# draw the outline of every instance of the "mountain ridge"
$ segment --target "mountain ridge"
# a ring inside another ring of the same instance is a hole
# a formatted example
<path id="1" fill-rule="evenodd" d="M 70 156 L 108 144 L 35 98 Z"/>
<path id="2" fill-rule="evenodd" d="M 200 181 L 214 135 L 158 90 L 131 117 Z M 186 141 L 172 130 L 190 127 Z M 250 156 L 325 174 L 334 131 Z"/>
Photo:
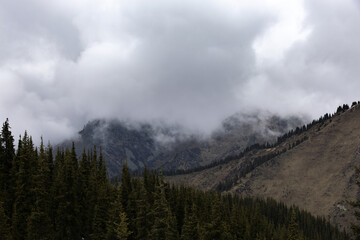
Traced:
<path id="1" fill-rule="evenodd" d="M 257 142 L 265 143 L 275 141 L 277 137 L 295 126 L 302 124 L 302 119 L 294 117 L 283 118 L 273 115 L 260 116 L 255 114 L 251 115 L 243 115 L 234 115 L 224 120 L 221 127 L 210 136 L 204 137 L 200 135 L 183 133 L 186 132 L 178 126 L 171 126 L 163 124 L 137 123 L 128 124 L 130 123 L 114 120 L 94 120 L 85 125 L 83 129 L 79 133 L 78 137 L 61 143 L 60 146 L 70 147 L 73 140 L 78 148 L 78 154 L 82 154 L 82 149 L 88 149 L 94 146 L 101 146 L 105 158 L 107 162 L 108 170 L 110 177 L 117 175 L 121 172 L 123 159 L 126 158 L 130 169 L 134 171 L 141 170 L 145 165 L 149 168 L 154 169 L 162 168 L 164 170 L 182 169 L 183 170 L 203 166 L 226 157 L 237 155 L 247 147 Z"/>
<path id="2" fill-rule="evenodd" d="M 308 130 L 288 138 L 274 149 L 268 148 L 256 150 L 238 159 L 198 172 L 182 175 L 167 177 L 167 181 L 187 184 L 206 190 L 215 190 L 223 183 L 228 182 L 226 192 L 237 193 L 243 196 L 252 196 L 264 198 L 271 197 L 290 205 L 294 204 L 319 216 L 324 216 L 334 224 L 349 229 L 350 222 L 354 220 L 352 211 L 347 201 L 359 197 L 359 190 L 355 182 L 357 176 L 353 168 L 360 163 L 360 105 L 356 103 L 350 109 L 346 104 L 339 108 L 333 116 L 326 114 L 312 127 Z M 245 162 L 251 162 L 258 157 L 275 151 L 283 151 L 282 153 L 255 167 L 244 176 L 236 177 Z M 295 143 L 307 136 L 307 140 L 297 144 Z"/>

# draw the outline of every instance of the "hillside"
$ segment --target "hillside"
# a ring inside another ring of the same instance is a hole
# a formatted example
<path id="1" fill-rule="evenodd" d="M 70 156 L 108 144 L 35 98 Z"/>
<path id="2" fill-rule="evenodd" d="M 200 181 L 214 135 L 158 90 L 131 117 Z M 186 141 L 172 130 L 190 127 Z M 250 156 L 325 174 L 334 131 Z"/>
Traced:
<path id="1" fill-rule="evenodd" d="M 349 236 L 323 219 L 312 216 L 311 214 L 296 207 L 288 207 L 271 199 L 240 198 L 239 196 L 230 194 L 221 196 L 217 193 L 198 190 L 193 188 L 166 184 L 162 174 L 155 174 L 150 171 L 143 171 L 143 177 L 131 176 L 126 163 L 122 170 L 121 181 L 112 185 L 106 175 L 106 167 L 103 156 L 96 148 L 90 149 L 77 159 L 75 145 L 70 149 L 58 149 L 53 157 L 53 147 L 49 144 L 46 148 L 42 141 L 39 147 L 33 146 L 32 137 L 25 132 L 16 149 L 7 119 L 0 132 L 0 240 L 41 240 L 45 239 L 70 240 L 135 240 L 140 239 L 177 240 L 244 239 L 248 240 L 269 239 L 287 240 L 292 239 L 315 240 L 349 240 Z"/>
<path id="2" fill-rule="evenodd" d="M 119 174 L 122 168 L 123 160 L 126 156 L 129 167 L 133 171 L 142 169 L 145 165 L 149 168 L 155 169 L 160 168 L 165 170 L 184 169 L 188 169 L 205 165 L 223 158 L 229 156 L 237 155 L 247 147 L 257 142 L 265 143 L 275 141 L 278 136 L 288 131 L 294 127 L 302 124 L 301 120 L 295 117 L 283 118 L 268 114 L 260 114 L 246 115 L 236 114 L 224 120 L 221 127 L 210 136 L 204 136 L 188 133 L 179 126 L 171 126 L 161 123 L 154 124 L 144 123 L 130 123 L 113 120 L 95 120 L 88 123 L 79 133 L 79 137 L 63 142 L 60 146 L 70 147 L 73 140 L 78 150 L 78 154 L 82 154 L 82 149 L 91 149 L 94 145 L 101 146 L 106 160 L 109 176 L 114 176 Z"/>
<path id="3" fill-rule="evenodd" d="M 355 183 L 357 177 L 353 167 L 360 164 L 360 105 L 356 105 L 349 109 L 339 110 L 332 118 L 324 117 L 306 130 L 287 138 L 279 144 L 271 147 L 256 149 L 248 152 L 242 157 L 211 168 L 189 174 L 175 176 L 166 178 L 172 182 L 180 182 L 204 189 L 220 190 L 240 194 L 244 196 L 271 197 L 290 205 L 294 204 L 316 215 L 323 216 L 339 226 L 348 228 L 352 217 L 352 211 L 346 201 L 354 199 L 359 195 L 359 189 Z M 253 165 L 262 157 L 272 155 L 278 155 L 262 163 Z M 241 175 L 243 168 L 250 165 L 255 167 L 246 173 Z"/>

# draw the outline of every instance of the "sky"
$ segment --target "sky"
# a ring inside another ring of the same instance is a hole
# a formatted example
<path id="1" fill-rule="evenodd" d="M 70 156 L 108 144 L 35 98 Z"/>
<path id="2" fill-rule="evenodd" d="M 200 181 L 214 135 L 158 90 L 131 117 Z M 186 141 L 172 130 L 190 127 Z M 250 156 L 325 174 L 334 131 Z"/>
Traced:
<path id="1" fill-rule="evenodd" d="M 163 121 L 170 124 L 178 124 L 192 130 L 207 133 L 217 128 L 223 119 L 237 112 L 267 111 L 282 116 L 306 116 L 316 118 L 327 112 L 334 112 L 338 105 L 360 99 L 360 27 L 360 0 L 346 0 L 156 0 L 0 0 L 0 122 L 9 118 L 13 133 L 16 137 L 27 129 L 36 141 L 42 136 L 54 143 L 70 137 L 80 130 L 88 121 L 99 118 L 132 121 Z"/>

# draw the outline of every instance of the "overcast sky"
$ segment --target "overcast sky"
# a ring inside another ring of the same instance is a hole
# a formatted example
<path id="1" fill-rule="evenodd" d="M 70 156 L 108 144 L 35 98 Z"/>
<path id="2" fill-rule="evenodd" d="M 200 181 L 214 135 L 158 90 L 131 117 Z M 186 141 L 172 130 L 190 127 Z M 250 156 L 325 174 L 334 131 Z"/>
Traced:
<path id="1" fill-rule="evenodd" d="M 0 0 L 0 119 L 2 123 L 8 116 L 13 132 L 16 136 L 26 129 L 38 140 L 41 135 L 55 143 L 72 135 L 94 118 L 114 118 L 141 121 L 161 120 L 171 123 L 177 123 L 191 129 L 208 132 L 217 127 L 224 118 L 236 112 L 248 112 L 256 109 L 269 111 L 282 115 L 306 115 L 318 117 L 326 112 L 333 112 L 338 105 L 360 99 L 360 1 L 344 0 L 251 0 L 50 0 Z"/>

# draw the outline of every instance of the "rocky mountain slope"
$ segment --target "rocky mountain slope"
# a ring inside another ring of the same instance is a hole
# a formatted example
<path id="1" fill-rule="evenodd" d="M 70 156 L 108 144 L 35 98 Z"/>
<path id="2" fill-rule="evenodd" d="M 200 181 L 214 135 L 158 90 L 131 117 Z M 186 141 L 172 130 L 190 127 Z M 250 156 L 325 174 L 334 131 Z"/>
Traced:
<path id="1" fill-rule="evenodd" d="M 270 197 L 290 205 L 294 204 L 319 216 L 324 216 L 341 228 L 344 227 L 348 229 L 351 221 L 353 221 L 352 210 L 347 201 L 360 197 L 359 189 L 356 183 L 359 176 L 355 173 L 354 166 L 360 166 L 360 105 L 358 104 L 349 109 L 340 107 L 334 116 L 326 115 L 319 120 L 280 139 L 279 144 L 248 151 L 238 158 L 204 170 L 182 175 L 167 177 L 170 182 L 180 182 L 207 190 L 218 190 L 241 194 L 241 195 L 265 198 Z"/>
<path id="2" fill-rule="evenodd" d="M 61 146 L 70 146 L 72 141 L 74 141 L 80 155 L 83 148 L 88 149 L 94 146 L 101 146 L 104 155 L 107 162 L 108 172 L 111 177 L 121 172 L 123 160 L 126 156 L 129 167 L 133 170 L 137 170 L 142 169 L 145 165 L 149 168 L 155 169 L 160 168 L 164 170 L 181 169 L 187 169 L 205 165 L 228 156 L 237 155 L 245 148 L 257 142 L 265 143 L 275 141 L 277 137 L 292 128 L 302 124 L 301 119 L 293 117 L 282 118 L 268 114 L 260 114 L 246 115 L 236 114 L 226 119 L 218 130 L 208 137 L 185 133 L 184 129 L 178 126 L 171 126 L 164 124 L 135 123 L 129 124 L 125 122 L 104 120 L 97 120 L 89 122 L 80 133 L 78 137 L 64 142 Z"/>

